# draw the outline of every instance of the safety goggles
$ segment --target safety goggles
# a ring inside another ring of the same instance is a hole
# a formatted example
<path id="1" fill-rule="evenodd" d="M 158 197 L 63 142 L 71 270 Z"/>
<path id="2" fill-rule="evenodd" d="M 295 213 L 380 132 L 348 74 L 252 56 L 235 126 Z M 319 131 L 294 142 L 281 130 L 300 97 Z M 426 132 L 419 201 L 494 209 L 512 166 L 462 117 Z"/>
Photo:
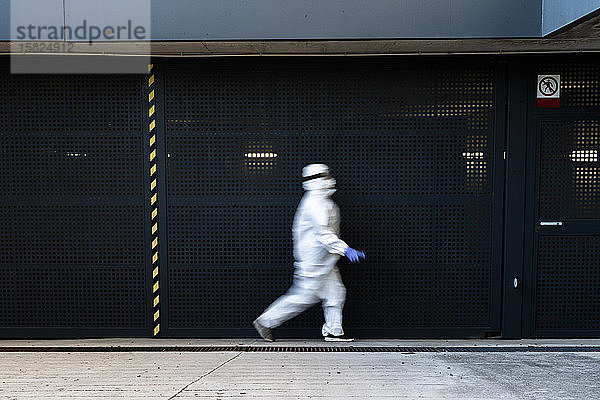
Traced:
<path id="1" fill-rule="evenodd" d="M 325 172 L 323 173 L 315 174 L 310 176 L 304 177 L 303 177 L 302 181 L 305 182 L 315 179 L 321 178 L 332 179 L 333 177 L 329 172 Z"/>

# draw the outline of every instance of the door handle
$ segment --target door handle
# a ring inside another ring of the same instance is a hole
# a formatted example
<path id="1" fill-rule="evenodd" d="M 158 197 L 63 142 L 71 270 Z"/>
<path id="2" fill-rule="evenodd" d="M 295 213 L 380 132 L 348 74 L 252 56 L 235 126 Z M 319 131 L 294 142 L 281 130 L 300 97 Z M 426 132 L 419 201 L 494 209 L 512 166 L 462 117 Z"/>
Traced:
<path id="1" fill-rule="evenodd" d="M 559 221 L 542 221 L 538 223 L 540 224 L 538 225 L 543 226 L 562 226 L 563 224 L 563 222 Z"/>

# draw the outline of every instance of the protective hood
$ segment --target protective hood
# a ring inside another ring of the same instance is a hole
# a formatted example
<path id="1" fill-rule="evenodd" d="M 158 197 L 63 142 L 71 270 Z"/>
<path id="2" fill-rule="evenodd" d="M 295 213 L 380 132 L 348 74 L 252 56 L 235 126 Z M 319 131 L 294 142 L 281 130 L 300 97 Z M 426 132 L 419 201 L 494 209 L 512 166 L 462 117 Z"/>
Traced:
<path id="1" fill-rule="evenodd" d="M 335 186 L 336 182 L 330 174 L 328 166 L 324 164 L 309 164 L 303 168 L 302 174 L 303 178 L 303 188 L 315 195 L 330 196 L 335 192 Z"/>

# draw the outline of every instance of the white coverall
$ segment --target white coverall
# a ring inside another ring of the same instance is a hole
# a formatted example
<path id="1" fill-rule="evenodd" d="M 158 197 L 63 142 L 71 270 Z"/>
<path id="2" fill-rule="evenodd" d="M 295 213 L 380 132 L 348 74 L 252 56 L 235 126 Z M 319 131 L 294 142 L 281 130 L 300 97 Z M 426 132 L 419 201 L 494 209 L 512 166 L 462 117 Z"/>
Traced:
<path id="1" fill-rule="evenodd" d="M 322 302 L 324 313 L 325 323 L 322 328 L 322 336 L 332 335 L 339 336 L 344 334 L 342 327 L 342 311 L 345 300 L 346 291 L 336 264 L 339 258 L 344 255 L 348 245 L 339 238 L 339 207 L 329 198 L 335 191 L 335 181 L 331 178 L 319 178 L 302 183 L 306 191 L 296 211 L 293 226 L 295 269 L 293 284 L 289 290 L 272 304 L 258 319 L 259 323 L 268 328 L 273 328 L 292 318 L 316 303 Z"/>

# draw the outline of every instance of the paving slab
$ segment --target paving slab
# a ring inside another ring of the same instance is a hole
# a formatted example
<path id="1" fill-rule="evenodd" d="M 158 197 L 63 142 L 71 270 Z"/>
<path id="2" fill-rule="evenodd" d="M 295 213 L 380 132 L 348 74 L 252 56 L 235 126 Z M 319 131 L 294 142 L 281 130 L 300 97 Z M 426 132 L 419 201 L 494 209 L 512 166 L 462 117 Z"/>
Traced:
<path id="1" fill-rule="evenodd" d="M 534 340 L 530 341 L 466 340 L 413 340 L 359 341 L 360 346 L 399 346 L 403 347 L 470 346 L 551 346 L 572 348 L 564 352 L 415 352 L 266 352 L 221 351 L 205 352 L 186 351 L 184 346 L 226 346 L 242 343 L 249 345 L 265 343 L 256 339 L 238 340 L 189 340 L 159 341 L 180 347 L 165 352 L 149 351 L 123 352 L 49 352 L 41 351 L 0 353 L 0 399 L 243 399 L 507 399 L 596 399 L 600 390 L 600 352 L 583 352 L 586 346 L 600 346 L 600 340 Z M 156 339 L 108 339 L 77 341 L 1 341 L 0 346 L 23 345 L 46 347 L 55 346 L 137 346 L 156 347 Z M 301 341 L 286 340 L 274 343 L 278 345 L 308 347 L 340 345 L 311 340 Z"/>

